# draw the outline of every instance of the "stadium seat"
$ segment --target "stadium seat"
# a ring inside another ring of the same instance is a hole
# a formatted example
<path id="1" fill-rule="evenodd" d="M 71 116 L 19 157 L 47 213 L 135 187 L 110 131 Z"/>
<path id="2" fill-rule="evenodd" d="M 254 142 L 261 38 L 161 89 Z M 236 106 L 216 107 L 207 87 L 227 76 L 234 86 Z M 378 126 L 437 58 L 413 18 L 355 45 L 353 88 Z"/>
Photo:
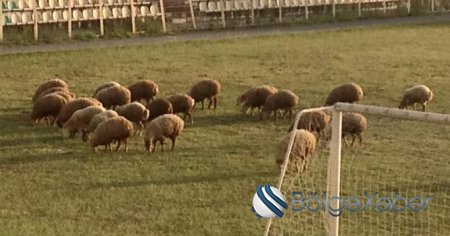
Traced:
<path id="1" fill-rule="evenodd" d="M 12 12 L 10 16 L 11 22 L 12 24 L 16 24 L 21 23 L 21 17 L 19 17 L 18 13 Z"/>
<path id="2" fill-rule="evenodd" d="M 239 10 L 243 9 L 243 1 L 241 0 L 235 0 L 234 3 L 234 8 L 235 10 Z"/>
<path id="3" fill-rule="evenodd" d="M 61 21 L 63 17 L 62 16 L 62 12 L 60 10 L 56 10 L 54 11 L 53 11 L 52 15 L 53 21 Z"/>
<path id="4" fill-rule="evenodd" d="M 51 13 L 53 12 L 50 11 L 44 11 L 42 15 L 42 19 L 44 23 L 47 23 L 51 21 L 52 19 L 53 18 Z"/>
<path id="5" fill-rule="evenodd" d="M 251 9 L 251 4 L 250 0 L 244 0 L 243 3 L 243 9 L 247 10 Z"/>
<path id="6" fill-rule="evenodd" d="M 129 10 L 128 6 L 123 6 L 121 10 L 122 17 L 130 17 L 130 8 Z"/>
<path id="7" fill-rule="evenodd" d="M 208 7 L 207 6 L 207 2 L 200 2 L 199 5 L 199 10 L 205 12 L 203 11 L 207 11 Z"/>
<path id="8" fill-rule="evenodd" d="M 140 10 L 141 16 L 147 16 L 149 13 L 149 8 L 145 6 L 141 6 Z"/>
<path id="9" fill-rule="evenodd" d="M 149 11 L 150 9 L 150 16 L 158 16 L 156 15 L 160 13 L 159 9 L 159 6 L 157 4 L 153 4 L 152 6 L 151 4 Z"/>
<path id="10" fill-rule="evenodd" d="M 21 14 L 22 22 L 23 23 L 27 24 L 32 22 L 33 21 L 32 18 L 32 13 L 30 12 L 24 12 Z"/>
<path id="11" fill-rule="evenodd" d="M 120 8 L 114 7 L 112 9 L 112 17 L 115 18 L 119 18 L 121 17 L 121 13 Z"/>
<path id="12" fill-rule="evenodd" d="M 217 5 L 215 1 L 209 1 L 208 4 L 208 11 L 216 11 Z"/>
<path id="13" fill-rule="evenodd" d="M 232 1 L 226 1 L 225 4 L 225 8 L 228 12 L 229 11 L 233 10 L 233 5 Z"/>

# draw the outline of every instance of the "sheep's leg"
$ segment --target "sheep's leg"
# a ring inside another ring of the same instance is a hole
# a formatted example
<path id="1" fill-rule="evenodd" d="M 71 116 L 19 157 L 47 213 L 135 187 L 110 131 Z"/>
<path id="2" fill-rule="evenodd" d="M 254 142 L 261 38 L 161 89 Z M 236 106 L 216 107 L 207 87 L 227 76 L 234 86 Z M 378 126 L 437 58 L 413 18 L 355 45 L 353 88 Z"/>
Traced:
<path id="1" fill-rule="evenodd" d="M 420 104 L 422 105 L 422 111 L 425 112 L 426 108 L 426 104 L 424 103 Z"/>
<path id="2" fill-rule="evenodd" d="M 346 135 L 345 137 L 344 135 L 343 140 L 347 147 L 349 146 L 349 144 L 346 138 Z"/>
<path id="3" fill-rule="evenodd" d="M 95 147 L 92 147 L 94 153 L 97 153 L 97 151 Z"/>
<path id="4" fill-rule="evenodd" d="M 163 138 L 161 141 L 160 139 L 161 151 L 164 151 L 164 146 L 163 148 L 164 142 Z"/>
<path id="5" fill-rule="evenodd" d="M 216 110 L 217 104 L 217 98 L 215 97 L 213 97 L 214 105 L 214 110 Z"/>
<path id="6" fill-rule="evenodd" d="M 151 145 L 150 144 L 150 140 L 145 139 L 144 142 L 145 149 L 149 152 L 150 152 Z"/>
<path id="7" fill-rule="evenodd" d="M 122 141 L 124 141 L 125 149 L 126 154 L 128 151 L 128 138 L 127 138 Z"/>
<path id="8" fill-rule="evenodd" d="M 203 111 L 204 109 L 204 100 L 201 100 L 202 108 Z"/>
<path id="9" fill-rule="evenodd" d="M 174 136 L 170 137 L 170 138 L 172 142 L 171 151 L 173 151 L 175 144 L 176 140 L 176 136 Z"/>
<path id="10" fill-rule="evenodd" d="M 213 98 L 208 98 L 209 102 L 208 107 L 208 109 L 211 109 L 211 106 L 213 102 Z"/>
<path id="11" fill-rule="evenodd" d="M 362 134 L 358 134 L 359 141 L 360 145 L 363 145 Z"/>
<path id="12" fill-rule="evenodd" d="M 352 134 L 352 140 L 351 145 L 353 148 L 355 140 L 357 136 L 356 134 Z"/>
<path id="13" fill-rule="evenodd" d="M 274 113 L 275 121 L 279 120 L 277 118 L 277 114 L 278 110 L 275 110 Z"/>
<path id="14" fill-rule="evenodd" d="M 193 124 L 192 114 L 191 116 L 190 112 L 189 112 L 187 113 L 186 114 L 186 118 L 189 117 L 189 123 L 192 124 Z"/>
<path id="15" fill-rule="evenodd" d="M 111 154 L 113 151 L 112 145 L 110 144 L 108 144 L 109 150 Z"/>
<path id="16" fill-rule="evenodd" d="M 121 145 L 121 140 L 118 140 L 118 144 L 117 144 L 115 152 L 116 151 L 117 153 Z"/>
<path id="17" fill-rule="evenodd" d="M 292 120 L 292 113 L 293 113 L 291 108 L 289 108 L 288 112 L 289 110 L 289 120 Z"/>

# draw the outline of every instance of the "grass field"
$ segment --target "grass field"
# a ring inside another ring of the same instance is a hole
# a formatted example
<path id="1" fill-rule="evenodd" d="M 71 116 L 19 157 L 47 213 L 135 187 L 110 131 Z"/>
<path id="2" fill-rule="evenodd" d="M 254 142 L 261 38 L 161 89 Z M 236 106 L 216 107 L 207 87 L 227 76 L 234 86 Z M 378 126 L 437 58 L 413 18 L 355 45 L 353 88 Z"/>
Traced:
<path id="1" fill-rule="evenodd" d="M 277 142 L 287 130 L 288 121 L 261 121 L 256 117 L 243 117 L 235 105 L 235 97 L 252 85 L 269 84 L 293 91 L 301 97 L 298 109 L 321 106 L 327 94 L 337 84 L 353 81 L 362 85 L 365 91 L 364 104 L 396 107 L 404 89 L 413 84 L 422 83 L 429 85 L 435 91 L 435 99 L 428 108 L 433 112 L 450 113 L 450 40 L 450 24 L 377 28 L 217 41 L 205 41 L 79 51 L 0 56 L 0 235 L 261 235 L 266 221 L 257 219 L 250 210 L 251 202 L 256 186 L 263 183 L 276 183 L 278 174 L 273 158 Z M 90 96 L 98 85 L 111 80 L 126 84 L 141 78 L 153 79 L 160 84 L 160 96 L 185 92 L 203 74 L 222 82 L 222 90 L 217 111 L 194 111 L 194 125 L 188 125 L 179 139 L 174 152 L 157 152 L 151 155 L 145 153 L 142 136 L 132 138 L 129 153 L 96 154 L 78 137 L 72 140 L 64 137 L 58 128 L 41 125 L 33 127 L 27 119 L 31 106 L 31 97 L 37 85 L 58 73 L 78 96 Z M 396 156 L 388 164 L 391 172 L 412 174 L 426 186 L 438 183 L 437 194 L 447 209 L 436 225 L 426 231 L 437 235 L 449 230 L 449 165 L 448 152 L 450 128 L 446 126 L 419 125 L 409 122 L 392 122 L 388 119 L 371 118 L 365 137 L 365 146 L 352 149 L 344 148 L 344 155 L 367 157 L 359 164 L 376 175 L 366 177 L 371 184 L 379 181 L 378 169 L 370 167 L 387 156 Z M 422 168 L 421 158 L 434 161 L 436 169 Z M 427 172 L 439 176 L 429 181 L 419 177 Z M 395 167 L 397 163 L 409 163 L 411 167 Z M 407 189 L 408 179 L 403 179 Z M 375 232 L 360 231 L 370 235 Z M 371 190 L 378 190 L 376 183 Z"/>

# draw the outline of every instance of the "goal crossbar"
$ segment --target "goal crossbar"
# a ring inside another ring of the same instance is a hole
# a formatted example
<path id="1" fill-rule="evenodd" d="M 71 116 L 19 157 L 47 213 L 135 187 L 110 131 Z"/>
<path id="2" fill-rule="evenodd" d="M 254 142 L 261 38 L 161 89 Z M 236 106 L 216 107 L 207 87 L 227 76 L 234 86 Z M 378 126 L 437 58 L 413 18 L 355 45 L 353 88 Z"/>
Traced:
<path id="1" fill-rule="evenodd" d="M 293 127 L 297 127 L 300 118 L 304 113 L 316 111 L 332 111 L 332 121 L 331 125 L 332 129 L 330 148 L 330 157 L 328 161 L 327 180 L 327 196 L 333 196 L 340 197 L 341 158 L 342 126 L 342 112 L 354 112 L 378 116 L 388 117 L 409 120 L 414 120 L 430 122 L 450 124 L 450 115 L 438 113 L 416 111 L 406 110 L 368 105 L 353 104 L 347 103 L 337 103 L 332 106 L 305 109 L 297 113 L 295 118 Z M 277 187 L 281 190 L 282 185 L 289 162 L 289 157 L 291 153 L 295 138 L 295 132 L 292 132 L 289 141 Z M 333 216 L 330 214 L 326 222 L 327 235 L 332 236 L 337 236 L 339 232 L 339 217 Z M 272 221 L 270 218 L 266 225 L 264 236 L 268 236 Z M 332 208 L 336 210 L 339 203 L 337 199 L 330 201 Z"/>

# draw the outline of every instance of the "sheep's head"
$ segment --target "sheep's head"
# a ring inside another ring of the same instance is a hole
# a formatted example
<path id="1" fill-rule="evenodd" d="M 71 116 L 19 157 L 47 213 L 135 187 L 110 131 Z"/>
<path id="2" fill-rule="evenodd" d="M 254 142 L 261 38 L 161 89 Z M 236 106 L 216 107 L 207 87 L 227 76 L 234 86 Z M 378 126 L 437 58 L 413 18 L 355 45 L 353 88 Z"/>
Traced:
<path id="1" fill-rule="evenodd" d="M 409 99 L 407 98 L 403 98 L 400 103 L 398 108 L 401 109 L 406 109 L 406 108 L 409 103 Z"/>

